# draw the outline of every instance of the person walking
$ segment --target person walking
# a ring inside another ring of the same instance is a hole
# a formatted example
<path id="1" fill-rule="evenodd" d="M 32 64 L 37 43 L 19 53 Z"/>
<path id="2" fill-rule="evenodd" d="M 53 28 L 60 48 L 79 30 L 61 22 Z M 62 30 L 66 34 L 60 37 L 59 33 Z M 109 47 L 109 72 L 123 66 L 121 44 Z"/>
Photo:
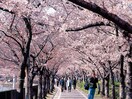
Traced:
<path id="1" fill-rule="evenodd" d="M 67 88 L 69 92 L 71 92 L 71 88 L 72 82 L 70 76 L 67 81 Z"/>
<path id="2" fill-rule="evenodd" d="M 60 78 L 58 78 L 57 81 L 57 88 L 59 86 Z"/>
<path id="3" fill-rule="evenodd" d="M 96 76 L 94 69 L 92 72 L 92 75 L 89 80 L 89 90 L 88 99 L 94 99 L 95 91 L 97 87 L 98 79 Z"/>
<path id="4" fill-rule="evenodd" d="M 63 92 L 64 88 L 64 77 L 62 77 L 62 79 L 60 81 L 61 88 L 61 92 Z"/>
<path id="5" fill-rule="evenodd" d="M 64 89 L 67 90 L 67 78 L 65 76 L 64 81 Z"/>
<path id="6" fill-rule="evenodd" d="M 73 79 L 73 88 L 76 89 L 76 85 L 77 81 L 75 77 Z"/>

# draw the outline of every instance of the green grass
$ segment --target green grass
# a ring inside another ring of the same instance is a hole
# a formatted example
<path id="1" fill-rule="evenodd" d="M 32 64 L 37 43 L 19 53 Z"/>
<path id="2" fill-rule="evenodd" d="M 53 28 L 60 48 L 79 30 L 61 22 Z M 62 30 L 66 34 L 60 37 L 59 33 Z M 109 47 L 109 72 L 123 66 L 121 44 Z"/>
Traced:
<path id="1" fill-rule="evenodd" d="M 85 82 L 78 82 L 77 85 L 79 88 L 81 90 L 86 93 L 88 93 L 88 91 L 84 89 L 84 86 Z"/>

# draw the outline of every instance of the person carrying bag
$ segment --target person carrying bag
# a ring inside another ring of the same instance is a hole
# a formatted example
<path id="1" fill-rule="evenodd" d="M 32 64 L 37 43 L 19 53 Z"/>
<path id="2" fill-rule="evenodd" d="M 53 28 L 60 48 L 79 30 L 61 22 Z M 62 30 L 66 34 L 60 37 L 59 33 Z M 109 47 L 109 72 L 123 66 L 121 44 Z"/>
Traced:
<path id="1" fill-rule="evenodd" d="M 94 99 L 95 91 L 97 87 L 98 79 L 96 76 L 94 69 L 92 72 L 92 75 L 89 80 L 89 90 L 88 99 Z"/>

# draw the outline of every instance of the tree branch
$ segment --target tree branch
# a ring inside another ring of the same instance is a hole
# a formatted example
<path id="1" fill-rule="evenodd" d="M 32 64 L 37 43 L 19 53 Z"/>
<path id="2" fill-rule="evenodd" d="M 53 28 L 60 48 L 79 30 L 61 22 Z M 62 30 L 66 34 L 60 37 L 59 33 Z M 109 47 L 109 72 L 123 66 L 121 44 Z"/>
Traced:
<path id="1" fill-rule="evenodd" d="M 13 18 L 12 23 L 11 21 L 10 30 L 12 28 L 16 15 L 14 15 Z"/>
<path id="2" fill-rule="evenodd" d="M 129 24 L 129 23 L 122 19 L 118 16 L 115 14 L 108 12 L 107 10 L 100 7 L 94 3 L 90 2 L 87 2 L 83 0 L 67 0 L 72 2 L 73 2 L 73 3 L 78 5 L 91 11 L 98 14 L 107 19 L 110 21 L 111 21 L 117 25 L 117 26 L 126 31 L 129 33 L 132 33 L 132 25 Z"/>
<path id="3" fill-rule="evenodd" d="M 1 7 L 0 6 L 0 10 L 13 14 L 15 14 L 15 12 L 11 11 L 7 10 L 9 9 L 5 9 Z"/>
<path id="4" fill-rule="evenodd" d="M 13 37 L 5 33 L 4 31 L 0 30 L 0 32 L 1 32 L 6 36 L 10 38 L 16 42 L 20 47 L 23 54 L 23 48 L 20 42 L 18 41 Z"/>
<path id="5" fill-rule="evenodd" d="M 45 40 L 43 45 L 40 47 L 38 48 L 40 48 L 39 52 L 35 55 L 35 58 L 38 57 L 46 45 L 48 41 L 48 37 L 50 36 L 47 36 L 46 40 Z"/>
<path id="6" fill-rule="evenodd" d="M 12 47 L 10 43 L 6 41 L 4 41 L 8 46 L 10 49 L 14 56 L 15 58 L 16 56 L 17 61 L 20 62 L 19 56 L 18 56 L 16 52 Z"/>
<path id="7" fill-rule="evenodd" d="M 7 58 L 3 57 L 0 56 L 0 60 L 1 59 L 5 61 L 9 61 L 8 62 L 14 63 L 19 66 L 19 65 L 18 61 L 12 59 L 5 57 Z"/>
<path id="8" fill-rule="evenodd" d="M 29 35 L 28 40 L 26 46 L 26 53 L 27 57 L 29 57 L 30 47 L 31 42 L 32 38 L 32 30 L 31 21 L 29 17 L 23 17 L 24 23 L 25 21 L 26 28 L 28 32 Z"/>
<path id="9" fill-rule="evenodd" d="M 95 22 L 97 23 L 92 23 L 87 25 L 81 26 L 83 27 L 74 28 L 70 28 L 66 30 L 66 32 L 73 31 L 78 31 L 82 30 L 93 27 L 100 26 L 110 26 L 112 25 L 108 22 L 109 23 L 99 22 Z"/>

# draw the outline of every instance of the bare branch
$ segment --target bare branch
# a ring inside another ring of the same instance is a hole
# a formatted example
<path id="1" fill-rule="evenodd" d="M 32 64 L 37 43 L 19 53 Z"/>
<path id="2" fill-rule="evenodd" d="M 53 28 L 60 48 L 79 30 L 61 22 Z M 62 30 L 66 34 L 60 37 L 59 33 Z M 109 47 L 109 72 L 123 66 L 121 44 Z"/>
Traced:
<path id="1" fill-rule="evenodd" d="M 13 14 L 15 14 L 15 12 L 11 11 L 10 11 L 7 9 L 0 7 L 0 10 Z"/>
<path id="2" fill-rule="evenodd" d="M 14 63 L 19 66 L 19 65 L 18 61 L 14 60 L 11 59 L 6 57 L 6 58 L 0 56 L 0 60 L 1 59 L 5 61 L 9 61 L 8 62 Z"/>
<path id="3" fill-rule="evenodd" d="M 14 15 L 13 18 L 12 23 L 11 21 L 10 30 L 12 28 L 16 15 Z"/>
<path id="4" fill-rule="evenodd" d="M 74 28 L 70 28 L 66 30 L 67 32 L 72 31 L 79 31 L 89 28 L 99 26 L 110 26 L 112 25 L 108 22 L 109 23 L 99 22 L 95 22 L 97 23 L 92 23 L 87 25 L 81 26 L 83 27 Z"/>
<path id="5" fill-rule="evenodd" d="M 38 57 L 40 53 L 41 53 L 45 46 L 48 41 L 48 37 L 50 36 L 47 36 L 46 40 L 45 40 L 43 45 L 41 46 L 43 47 L 39 47 L 40 49 L 40 51 L 36 54 L 37 55 L 33 57 Z"/>
<path id="6" fill-rule="evenodd" d="M 8 46 L 15 57 L 17 58 L 18 62 L 20 62 L 20 60 L 17 54 L 10 44 L 9 42 L 5 41 L 4 41 Z"/>
<path id="7" fill-rule="evenodd" d="M 16 42 L 20 47 L 23 54 L 23 48 L 20 42 L 18 42 L 15 38 L 11 36 L 6 34 L 4 31 L 0 30 L 4 35 L 10 38 Z"/>

